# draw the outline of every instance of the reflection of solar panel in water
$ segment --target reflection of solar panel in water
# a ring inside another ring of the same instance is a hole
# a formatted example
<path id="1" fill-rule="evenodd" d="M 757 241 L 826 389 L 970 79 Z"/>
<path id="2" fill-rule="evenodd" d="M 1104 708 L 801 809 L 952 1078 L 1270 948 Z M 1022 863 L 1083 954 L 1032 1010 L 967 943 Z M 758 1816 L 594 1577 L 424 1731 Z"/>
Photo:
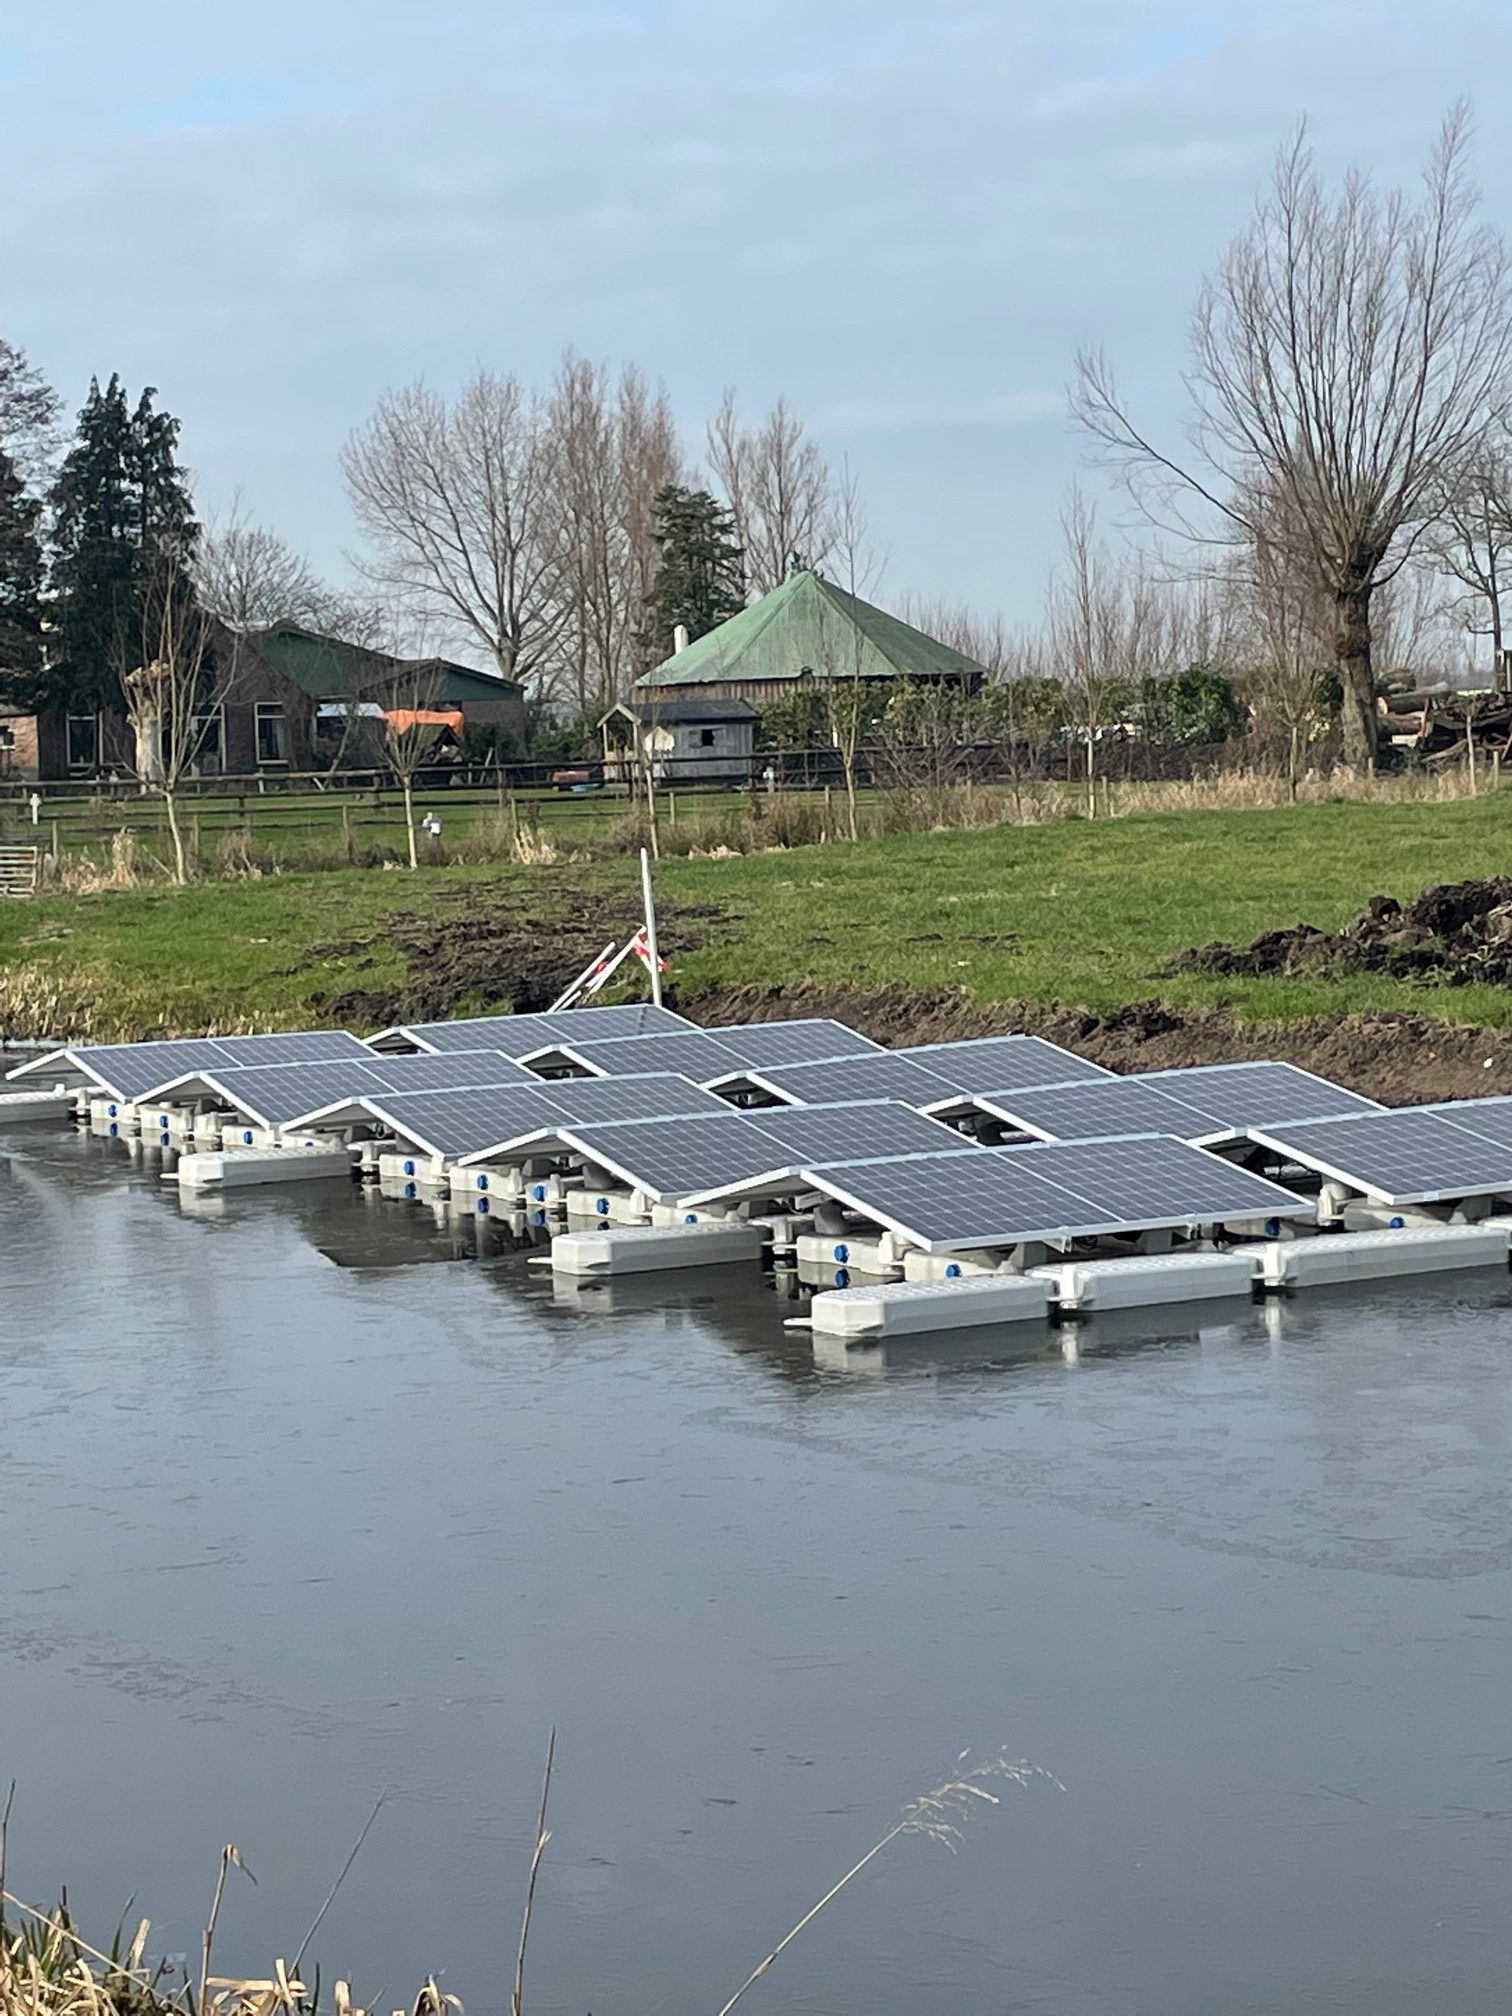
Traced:
<path id="1" fill-rule="evenodd" d="M 966 1092 L 1066 1083 L 1082 1079 L 1103 1081 L 1114 1075 L 1096 1064 L 1041 1038 L 1025 1035 L 1008 1035 L 911 1046 L 893 1053 L 908 1058 L 948 1080 L 953 1088 Z"/>
<path id="2" fill-rule="evenodd" d="M 1294 1161 L 1387 1203 L 1425 1202 L 1512 1190 L 1512 1145 L 1502 1146 L 1433 1111 L 1399 1109 L 1357 1118 L 1324 1120 L 1250 1129 L 1251 1137 Z"/>
<path id="3" fill-rule="evenodd" d="M 1184 1138 L 1213 1131 L 1203 1117 L 1179 1101 L 1153 1088 L 1144 1078 L 1110 1078 L 1103 1080 L 975 1094 L 976 1103 L 985 1111 L 1047 1141 L 1090 1139 L 1124 1134 L 1167 1133 Z"/>
<path id="4" fill-rule="evenodd" d="M 1135 1082 L 1179 1100 L 1211 1120 L 1213 1132 L 1222 1127 L 1241 1129 L 1284 1122 L 1380 1113 L 1379 1103 L 1290 1064 L 1270 1061 L 1213 1066 L 1179 1068 L 1141 1075 Z"/>
<path id="5" fill-rule="evenodd" d="M 906 1155 L 960 1152 L 975 1146 L 953 1130 L 898 1102 L 877 1101 L 825 1106 L 766 1108 L 753 1111 L 750 1116 L 763 1134 L 782 1148 L 782 1166 L 807 1166 Z"/>
<path id="6" fill-rule="evenodd" d="M 740 1067 L 741 1058 L 702 1032 L 690 1029 L 596 1042 L 555 1037 L 530 1057 L 540 1068 L 549 1068 L 557 1051 L 596 1075 L 617 1076 L 672 1072 L 702 1082 Z"/>
<path id="7" fill-rule="evenodd" d="M 719 1025 L 706 1033 L 736 1054 L 742 1063 L 754 1066 L 791 1064 L 857 1055 L 877 1054 L 880 1046 L 835 1019 L 814 1018 L 789 1021 L 773 1021 L 731 1027 Z"/>
<path id="8" fill-rule="evenodd" d="M 895 1052 L 879 1051 L 869 1055 L 757 1070 L 753 1067 L 749 1074 L 754 1082 L 784 1099 L 802 1105 L 847 1103 L 859 1100 L 887 1100 L 919 1108 L 951 1097 L 955 1086 L 924 1069 L 920 1064 Z"/>
<path id="9" fill-rule="evenodd" d="M 686 1116 L 672 1129 L 657 1121 L 635 1121 L 603 1124 L 561 1123 L 553 1130 L 559 1141 L 621 1182 L 656 1199 L 684 1197 L 728 1178 L 732 1171 L 756 1173 L 772 1155 L 772 1145 L 749 1120 L 726 1109 L 718 1115 Z"/>
<path id="10" fill-rule="evenodd" d="M 999 1158 L 1017 1165 L 1031 1164 L 1037 1173 L 1087 1201 L 1094 1221 L 1111 1230 L 1212 1223 L 1231 1220 L 1305 1215 L 1309 1208 L 1291 1193 L 1204 1150 L 1172 1137 L 1150 1137 L 1112 1141 L 1061 1143 L 995 1150 Z"/>

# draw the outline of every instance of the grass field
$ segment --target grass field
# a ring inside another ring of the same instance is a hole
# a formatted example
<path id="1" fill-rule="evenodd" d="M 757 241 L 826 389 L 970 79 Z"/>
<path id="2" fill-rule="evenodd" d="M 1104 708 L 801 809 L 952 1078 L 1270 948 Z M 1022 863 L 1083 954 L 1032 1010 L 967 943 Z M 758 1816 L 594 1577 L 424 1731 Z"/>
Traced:
<path id="1" fill-rule="evenodd" d="M 1431 988 L 1359 977 L 1335 981 L 1158 976 L 1173 952 L 1217 938 L 1236 942 L 1299 919 L 1337 927 L 1379 890 L 1407 897 L 1430 883 L 1512 871 L 1508 802 L 1498 795 L 1446 804 L 1327 803 L 1272 810 L 1204 811 L 888 837 L 847 845 L 662 863 L 657 887 L 669 907 L 714 906 L 720 914 L 681 924 L 674 979 L 685 1002 L 723 986 L 773 983 L 963 989 L 972 1001 L 1016 1000 L 1108 1010 L 1135 1000 L 1224 1007 L 1247 1021 L 1396 1006 L 1484 1026 L 1512 1024 L 1512 993 L 1497 987 Z M 402 990 L 413 968 L 394 930 L 407 919 L 450 916 L 462 942 L 481 916 L 513 920 L 530 942 L 550 952 L 560 915 L 634 903 L 635 865 L 627 858 L 549 868 L 497 866 L 281 876 L 16 903 L 0 912 L 0 1025 L 14 1034 L 292 1024 L 313 1018 L 311 999 L 354 988 Z M 483 1007 L 507 997 L 514 974 L 499 968 L 457 1005 Z"/>

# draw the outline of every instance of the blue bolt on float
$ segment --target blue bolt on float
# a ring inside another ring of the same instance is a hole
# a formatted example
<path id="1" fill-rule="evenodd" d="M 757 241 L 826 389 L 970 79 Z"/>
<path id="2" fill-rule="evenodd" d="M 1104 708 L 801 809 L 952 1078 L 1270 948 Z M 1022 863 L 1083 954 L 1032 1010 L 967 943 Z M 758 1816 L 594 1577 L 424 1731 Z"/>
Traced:
<path id="1" fill-rule="evenodd" d="M 595 1210 L 598 1215 L 607 1216 L 610 1210 L 610 1202 L 607 1197 L 601 1196 L 595 1200 Z"/>
<path id="2" fill-rule="evenodd" d="M 106 1111 L 108 1116 L 115 1117 L 118 1113 L 118 1107 L 116 1103 L 112 1102 L 107 1105 Z"/>
<path id="3" fill-rule="evenodd" d="M 532 1214 L 532 1225 L 539 1228 L 546 1226 L 547 1216 L 545 1210 L 538 1210 Z"/>
<path id="4" fill-rule="evenodd" d="M 683 1222 L 687 1225 L 693 1225 L 699 1223 L 698 1214 L 694 1213 L 686 1213 Z"/>
<path id="5" fill-rule="evenodd" d="M 476 1178 L 476 1188 L 480 1191 L 487 1191 L 489 1187 L 489 1179 L 486 1173 L 480 1173 Z"/>
<path id="6" fill-rule="evenodd" d="M 488 1215 L 490 1211 L 490 1200 L 485 1196 L 479 1198 L 476 1208 L 478 1215 Z"/>
<path id="7" fill-rule="evenodd" d="M 162 1132 L 159 1137 L 161 1146 L 165 1148 L 171 1146 L 170 1136 L 167 1132 Z"/>
<path id="8" fill-rule="evenodd" d="M 244 1130 L 242 1136 L 243 1143 L 248 1146 L 252 1145 L 254 1138 L 252 1130 Z"/>
<path id="9" fill-rule="evenodd" d="M 166 1130 L 169 1125 L 169 1117 L 166 1113 L 158 1115 L 158 1126 L 162 1129 Z"/>
<path id="10" fill-rule="evenodd" d="M 948 1264 L 945 1270 L 945 1278 L 952 1279 L 960 1278 L 961 1274 L 961 1269 L 959 1264 L 953 1262 Z"/>
<path id="11" fill-rule="evenodd" d="M 836 1270 L 834 1278 L 834 1285 L 838 1288 L 846 1288 L 850 1282 L 850 1274 L 846 1268 L 842 1267 Z"/>
<path id="12" fill-rule="evenodd" d="M 1266 1221 L 1265 1228 L 1266 1236 L 1272 1238 L 1279 1237 L 1281 1232 L 1281 1221 L 1275 1217 Z"/>
<path id="13" fill-rule="evenodd" d="M 406 1199 L 412 1200 L 416 1198 L 417 1194 L 417 1186 L 412 1182 L 405 1184 L 403 1193 Z"/>
<path id="14" fill-rule="evenodd" d="M 402 1169 L 402 1173 L 406 1176 L 413 1176 L 416 1172 L 416 1165 L 413 1159 L 407 1159 L 403 1162 Z"/>
<path id="15" fill-rule="evenodd" d="M 848 1246 L 842 1243 L 835 1246 L 833 1250 L 833 1258 L 838 1262 L 843 1263 L 849 1260 L 849 1253 Z"/>
<path id="16" fill-rule="evenodd" d="M 532 1187 L 531 1196 L 538 1202 L 544 1202 L 547 1194 L 545 1185 L 539 1184 Z"/>
<path id="17" fill-rule="evenodd" d="M 1393 1216 L 1389 1221 L 1389 1229 L 1403 1229 L 1405 1225 L 1405 1221 L 1403 1217 L 1399 1216 Z"/>
<path id="18" fill-rule="evenodd" d="M 109 1125 L 108 1133 L 110 1137 L 116 1137 L 119 1133 L 119 1128 L 117 1124 L 113 1122 Z"/>

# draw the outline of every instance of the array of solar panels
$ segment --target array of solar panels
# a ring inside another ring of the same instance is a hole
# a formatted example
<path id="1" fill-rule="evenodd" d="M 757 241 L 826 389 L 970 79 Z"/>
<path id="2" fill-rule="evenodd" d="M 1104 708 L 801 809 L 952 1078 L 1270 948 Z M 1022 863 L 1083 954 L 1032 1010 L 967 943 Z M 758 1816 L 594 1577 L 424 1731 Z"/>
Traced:
<path id="1" fill-rule="evenodd" d="M 817 1175 L 844 1164 L 908 1160 L 919 1213 L 941 1183 L 951 1212 L 963 1208 L 963 1143 L 934 1121 L 971 1115 L 1044 1145 L 1093 1144 L 1103 1159 L 1103 1179 L 1084 1203 L 1112 1206 L 1111 1171 L 1142 1167 L 1130 1139 L 1202 1146 L 1234 1142 L 1392 1204 L 1512 1191 L 1512 1098 L 1392 1110 L 1284 1063 L 1235 1064 L 1117 1076 L 1037 1037 L 1006 1036 L 888 1049 L 826 1017 L 703 1030 L 664 1007 L 620 1007 L 401 1025 L 366 1043 L 343 1030 L 68 1047 L 21 1066 L 10 1078 L 70 1076 L 121 1100 L 213 1098 L 270 1126 L 303 1125 L 337 1114 L 370 1118 L 449 1160 L 496 1154 L 520 1142 L 549 1144 L 659 1194 L 699 1195 L 784 1172 Z M 978 1148 L 971 1161 L 989 1196 L 1001 1195 L 1002 1172 L 987 1177 L 981 1157 L 1028 1151 Z M 1162 1149 L 1158 1183 L 1174 1210 L 1178 1167 Z M 1030 1179 L 1056 1181 L 1045 1163 L 1013 1165 L 1027 1205 Z M 653 1142 L 648 1122 L 698 1119 Z M 1137 1186 L 1129 1210 L 1152 1200 Z M 1212 1209 L 1212 1182 L 1199 1201 Z"/>

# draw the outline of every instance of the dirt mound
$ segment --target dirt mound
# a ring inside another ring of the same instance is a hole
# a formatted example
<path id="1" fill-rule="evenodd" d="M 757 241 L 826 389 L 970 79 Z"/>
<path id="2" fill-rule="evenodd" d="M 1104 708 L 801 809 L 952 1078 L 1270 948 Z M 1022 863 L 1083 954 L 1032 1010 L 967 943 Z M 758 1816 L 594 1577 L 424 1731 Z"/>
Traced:
<path id="1" fill-rule="evenodd" d="M 390 918 L 379 941 L 313 948 L 311 960 L 362 953 L 373 966 L 389 966 L 395 945 L 403 952 L 406 973 L 403 982 L 310 996 L 311 1004 L 340 1025 L 377 1025 L 447 1018 L 460 1012 L 534 1012 L 547 1008 L 611 939 L 622 943 L 642 920 L 638 901 L 627 895 L 623 900 L 565 885 L 555 885 L 548 899 L 537 898 L 529 909 L 474 888 L 439 893 L 424 914 Z M 658 920 L 660 943 L 667 953 L 684 952 L 705 941 L 725 913 L 716 906 L 660 905 Z"/>
<path id="2" fill-rule="evenodd" d="M 1179 954 L 1165 971 L 1237 976 L 1337 976 L 1360 973 L 1453 986 L 1481 983 L 1512 985 L 1512 878 L 1487 878 L 1431 887 L 1406 905 L 1387 895 L 1374 896 L 1361 914 L 1341 931 L 1329 933 L 1307 923 L 1259 934 L 1246 948 L 1216 943 Z"/>

